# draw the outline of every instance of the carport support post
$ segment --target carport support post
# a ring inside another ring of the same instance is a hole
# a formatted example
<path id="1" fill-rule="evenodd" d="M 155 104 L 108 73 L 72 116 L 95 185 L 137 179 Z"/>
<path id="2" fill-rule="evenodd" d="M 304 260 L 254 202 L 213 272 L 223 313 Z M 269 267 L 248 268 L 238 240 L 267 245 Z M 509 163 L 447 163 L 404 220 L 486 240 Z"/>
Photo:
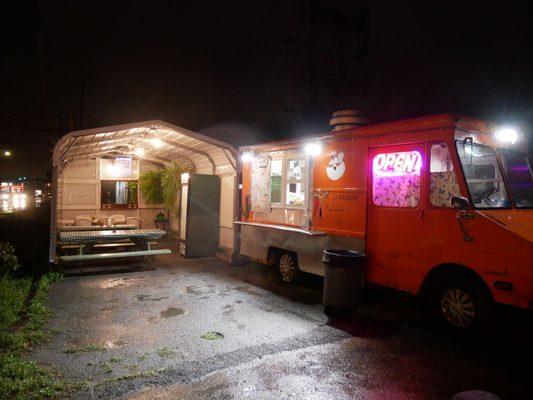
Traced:
<path id="1" fill-rule="evenodd" d="M 49 260 L 50 264 L 55 262 L 56 245 L 56 230 L 57 220 L 56 222 L 57 214 L 57 210 L 58 182 L 58 169 L 57 165 L 53 165 L 52 172 L 52 194 L 51 201 L 50 224 L 50 237 Z"/>
<path id="2" fill-rule="evenodd" d="M 241 201 L 242 191 L 241 187 L 242 183 L 242 169 L 240 157 L 238 155 L 235 157 L 236 165 L 235 187 L 234 200 L 234 217 L 235 221 L 241 221 Z M 230 264 L 235 264 L 235 261 L 240 260 L 241 256 L 241 224 L 234 224 L 234 241 L 233 256 Z"/>

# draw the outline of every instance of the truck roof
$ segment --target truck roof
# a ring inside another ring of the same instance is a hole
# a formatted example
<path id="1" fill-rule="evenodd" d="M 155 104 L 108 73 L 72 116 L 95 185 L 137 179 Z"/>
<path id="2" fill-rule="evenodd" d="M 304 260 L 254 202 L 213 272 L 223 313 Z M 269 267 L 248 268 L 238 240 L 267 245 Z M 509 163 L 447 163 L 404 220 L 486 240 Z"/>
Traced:
<path id="1" fill-rule="evenodd" d="M 352 136 L 368 136 L 379 135 L 384 133 L 401 132 L 406 132 L 439 128 L 458 128 L 465 131 L 473 132 L 488 133 L 489 129 L 489 125 L 482 120 L 466 116 L 449 114 L 439 114 L 414 118 L 399 120 L 376 124 L 371 124 L 360 127 L 324 133 L 323 135 L 295 138 L 291 138 L 267 142 L 255 145 L 245 146 L 240 147 L 241 151 L 257 150 L 261 148 L 282 147 L 292 146 L 311 141 L 327 139 L 335 137 Z"/>

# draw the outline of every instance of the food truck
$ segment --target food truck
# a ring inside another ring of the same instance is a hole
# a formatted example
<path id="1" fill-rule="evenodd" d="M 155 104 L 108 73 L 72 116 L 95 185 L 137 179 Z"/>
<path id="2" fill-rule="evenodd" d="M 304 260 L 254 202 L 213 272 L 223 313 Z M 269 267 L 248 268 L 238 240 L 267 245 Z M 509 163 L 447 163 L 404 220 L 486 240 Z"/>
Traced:
<path id="1" fill-rule="evenodd" d="M 295 281 L 300 271 L 323 275 L 322 252 L 328 248 L 355 250 L 366 254 L 366 282 L 423 296 L 433 305 L 443 321 L 454 327 L 466 328 L 478 325 L 486 319 L 494 302 L 533 309 L 533 178 L 531 160 L 523 151 L 527 149 L 524 137 L 512 129 L 498 128 L 473 118 L 444 114 L 334 131 L 322 136 L 242 147 L 242 208 L 240 224 L 241 254 L 276 267 L 282 280 Z"/>

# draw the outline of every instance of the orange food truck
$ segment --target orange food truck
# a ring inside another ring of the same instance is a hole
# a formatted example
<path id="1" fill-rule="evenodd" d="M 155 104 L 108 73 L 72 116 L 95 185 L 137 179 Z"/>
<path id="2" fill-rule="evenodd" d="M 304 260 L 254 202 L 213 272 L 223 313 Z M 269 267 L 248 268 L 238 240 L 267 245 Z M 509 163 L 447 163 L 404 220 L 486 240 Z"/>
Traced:
<path id="1" fill-rule="evenodd" d="M 533 309 L 533 179 L 531 159 L 519 150 L 526 150 L 525 139 L 510 129 L 497 129 L 477 119 L 444 114 L 335 131 L 320 137 L 242 147 L 242 216 L 238 223 L 241 227 L 241 254 L 263 263 L 276 266 L 283 281 L 294 281 L 301 270 L 323 276 L 322 252 L 328 248 L 355 250 L 367 254 L 366 282 L 427 297 L 445 323 L 460 328 L 476 326 L 488 317 L 493 301 L 528 309 Z"/>

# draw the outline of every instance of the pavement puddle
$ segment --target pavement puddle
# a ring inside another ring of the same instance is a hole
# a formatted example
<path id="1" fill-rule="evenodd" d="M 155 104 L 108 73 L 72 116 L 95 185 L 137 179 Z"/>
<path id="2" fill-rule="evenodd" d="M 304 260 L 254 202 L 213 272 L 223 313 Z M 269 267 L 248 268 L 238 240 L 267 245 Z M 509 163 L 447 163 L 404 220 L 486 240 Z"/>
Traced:
<path id="1" fill-rule="evenodd" d="M 167 318 L 174 317 L 184 314 L 185 312 L 186 311 L 181 308 L 173 307 L 169 307 L 165 310 L 160 312 L 161 317 L 163 318 Z"/>
<path id="2" fill-rule="evenodd" d="M 137 299 L 137 301 L 143 302 L 144 301 L 161 301 L 170 297 L 166 296 L 168 297 L 152 297 L 152 295 L 143 293 L 133 296 Z"/>

